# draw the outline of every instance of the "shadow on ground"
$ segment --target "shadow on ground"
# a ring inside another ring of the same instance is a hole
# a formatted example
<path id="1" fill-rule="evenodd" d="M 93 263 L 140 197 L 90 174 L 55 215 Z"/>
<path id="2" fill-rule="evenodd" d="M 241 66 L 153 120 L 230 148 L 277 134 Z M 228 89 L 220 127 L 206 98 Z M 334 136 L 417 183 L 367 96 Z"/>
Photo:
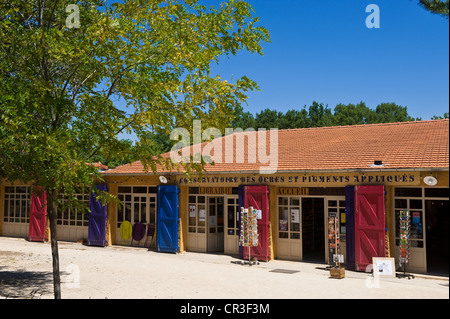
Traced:
<path id="1" fill-rule="evenodd" d="M 39 272 L 23 270 L 10 270 L 0 267 L 0 297 L 5 298 L 37 299 L 39 299 L 42 295 L 46 295 L 53 292 L 53 277 L 51 272 Z"/>

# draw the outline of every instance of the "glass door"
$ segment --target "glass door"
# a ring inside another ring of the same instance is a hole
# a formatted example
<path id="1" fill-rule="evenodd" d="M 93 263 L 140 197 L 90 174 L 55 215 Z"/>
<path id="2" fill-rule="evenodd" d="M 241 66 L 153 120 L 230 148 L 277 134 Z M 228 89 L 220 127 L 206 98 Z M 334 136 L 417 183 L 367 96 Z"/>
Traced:
<path id="1" fill-rule="evenodd" d="M 208 252 L 213 251 L 224 251 L 224 197 L 208 197 L 208 223 L 207 244 L 208 242 L 207 250 Z"/>
<path id="2" fill-rule="evenodd" d="M 206 252 L 207 245 L 206 242 L 207 237 L 206 236 L 206 196 L 202 195 L 189 195 L 189 210 L 188 235 L 187 248 L 189 251 Z"/>
<path id="3" fill-rule="evenodd" d="M 147 196 L 133 196 L 134 210 L 134 220 L 130 221 L 134 224 L 140 222 L 146 224 L 148 219 L 147 204 Z"/>
<path id="4" fill-rule="evenodd" d="M 301 227 L 300 220 L 301 213 L 300 201 L 301 203 L 300 197 L 280 197 L 278 199 L 278 258 L 289 260 L 302 260 L 301 237 L 300 231 Z"/>
<path id="5" fill-rule="evenodd" d="M 238 216 L 239 213 L 238 196 L 234 196 L 232 197 L 225 197 L 225 208 L 226 216 L 225 220 L 226 222 L 225 227 L 226 231 L 224 235 L 224 253 L 232 255 L 237 255 L 239 252 L 239 248 L 238 244 L 239 234 Z"/>

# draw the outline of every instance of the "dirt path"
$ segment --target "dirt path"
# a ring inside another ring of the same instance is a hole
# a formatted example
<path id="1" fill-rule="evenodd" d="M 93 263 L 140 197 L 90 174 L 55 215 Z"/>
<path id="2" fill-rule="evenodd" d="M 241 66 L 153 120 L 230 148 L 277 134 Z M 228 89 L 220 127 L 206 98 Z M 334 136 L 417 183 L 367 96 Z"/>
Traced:
<path id="1" fill-rule="evenodd" d="M 173 254 L 159 253 L 141 248 L 115 246 L 111 247 L 91 247 L 75 243 L 59 242 L 62 298 L 97 298 L 179 298 L 184 299 L 245 298 L 249 299 L 298 298 L 410 298 L 449 298 L 448 280 L 436 280 L 417 278 L 412 280 L 402 279 L 383 280 L 377 286 L 369 274 L 347 271 L 345 280 L 329 279 L 329 273 L 323 269 L 324 265 L 297 262 L 273 261 L 250 267 L 237 264 L 238 259 L 229 256 L 191 253 Z M 23 239 L 0 237 L 0 298 L 53 298 L 51 253 L 50 244 L 29 242 Z"/>

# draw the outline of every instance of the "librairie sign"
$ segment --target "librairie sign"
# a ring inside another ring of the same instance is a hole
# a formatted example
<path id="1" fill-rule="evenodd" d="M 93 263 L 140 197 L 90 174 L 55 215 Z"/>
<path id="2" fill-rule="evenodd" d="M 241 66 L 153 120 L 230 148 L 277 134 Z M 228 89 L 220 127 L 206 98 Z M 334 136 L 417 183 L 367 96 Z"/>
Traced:
<path id="1" fill-rule="evenodd" d="M 249 185 L 261 184 L 266 185 L 275 185 L 281 187 L 294 187 L 298 185 L 304 186 L 327 187 L 340 187 L 350 185 L 390 185 L 415 186 L 420 185 L 420 172 L 370 172 L 358 173 L 327 173 L 305 174 L 278 174 L 264 175 L 252 174 L 250 175 L 229 173 L 231 174 L 210 175 L 206 174 L 201 177 L 194 176 L 190 180 L 183 175 L 176 176 L 178 185 L 204 185 L 215 186 L 219 185 L 232 187 L 246 184 Z"/>
<path id="2" fill-rule="evenodd" d="M 199 187 L 199 194 L 232 194 L 233 188 L 231 187 Z"/>

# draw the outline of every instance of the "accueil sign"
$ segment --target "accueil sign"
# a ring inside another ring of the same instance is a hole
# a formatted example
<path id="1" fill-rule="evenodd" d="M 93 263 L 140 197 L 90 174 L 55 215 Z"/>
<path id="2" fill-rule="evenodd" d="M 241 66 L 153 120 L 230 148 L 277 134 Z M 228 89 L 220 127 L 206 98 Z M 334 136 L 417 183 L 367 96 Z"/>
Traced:
<path id="1" fill-rule="evenodd" d="M 177 177 L 177 183 L 180 185 L 189 185 L 198 184 L 236 186 L 244 184 L 265 184 L 283 186 L 290 186 L 299 185 L 320 187 L 321 186 L 327 187 L 351 185 L 376 184 L 383 185 L 400 185 L 407 186 L 420 185 L 420 176 L 418 172 L 401 173 L 397 172 L 379 173 L 370 173 L 326 174 L 284 174 L 262 175 L 243 175 L 227 174 L 210 176 L 194 177 L 190 180 L 186 177 L 182 176 Z"/>

